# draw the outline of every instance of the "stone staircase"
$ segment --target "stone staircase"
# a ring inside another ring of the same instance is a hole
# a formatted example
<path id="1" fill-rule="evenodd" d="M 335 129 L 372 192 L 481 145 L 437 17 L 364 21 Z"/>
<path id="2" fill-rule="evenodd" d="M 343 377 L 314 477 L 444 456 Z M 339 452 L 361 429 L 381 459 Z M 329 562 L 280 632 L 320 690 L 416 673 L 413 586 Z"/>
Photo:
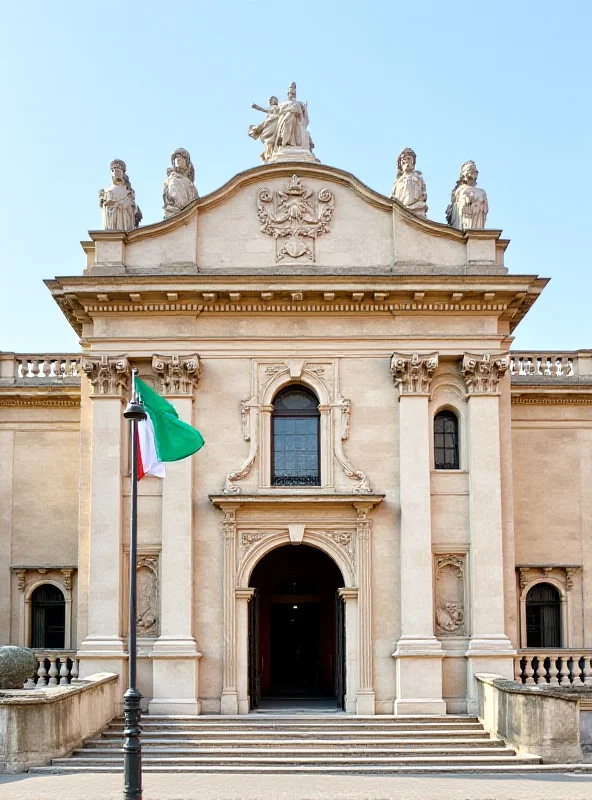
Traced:
<path id="1" fill-rule="evenodd" d="M 463 716 L 407 717 L 382 716 L 364 717 L 326 715 L 250 715 L 242 717 L 204 716 L 144 716 L 142 724 L 143 772 L 269 773 L 337 773 L 376 774 L 434 772 L 516 772 L 547 771 L 553 767 L 543 765 L 537 755 L 519 755 L 502 740 L 490 737 L 476 718 Z M 99 737 L 88 740 L 69 757 L 54 759 L 51 765 L 32 769 L 35 773 L 98 772 L 121 772 L 123 768 L 123 719 L 114 719 Z"/>

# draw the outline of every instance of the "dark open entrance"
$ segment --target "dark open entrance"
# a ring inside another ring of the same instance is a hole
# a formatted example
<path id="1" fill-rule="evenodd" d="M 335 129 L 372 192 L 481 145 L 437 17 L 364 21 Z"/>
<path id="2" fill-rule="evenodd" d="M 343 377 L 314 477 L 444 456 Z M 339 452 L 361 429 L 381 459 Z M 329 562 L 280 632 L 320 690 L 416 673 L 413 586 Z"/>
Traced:
<path id="1" fill-rule="evenodd" d="M 344 585 L 340 571 L 332 559 L 318 549 L 304 545 L 287 545 L 270 552 L 255 566 L 250 583 L 255 592 L 251 605 L 249 638 L 250 672 L 249 677 L 251 704 L 256 708 L 262 699 L 278 699 L 335 698 L 338 707 L 343 707 L 345 680 L 345 646 L 343 602 L 338 595 L 338 588 Z"/>

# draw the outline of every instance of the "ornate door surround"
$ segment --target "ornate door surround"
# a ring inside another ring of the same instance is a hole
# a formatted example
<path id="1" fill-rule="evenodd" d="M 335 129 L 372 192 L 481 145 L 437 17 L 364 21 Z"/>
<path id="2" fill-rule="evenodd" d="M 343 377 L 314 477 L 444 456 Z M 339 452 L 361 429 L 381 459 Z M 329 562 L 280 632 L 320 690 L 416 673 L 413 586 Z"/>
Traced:
<path id="1" fill-rule="evenodd" d="M 345 708 L 348 713 L 375 714 L 372 665 L 371 556 L 371 509 L 382 501 L 384 495 L 320 494 L 257 494 L 233 496 L 212 494 L 209 500 L 223 512 L 222 529 L 224 540 L 224 658 L 221 714 L 247 714 L 250 709 L 248 677 L 248 606 L 255 590 L 248 585 L 255 565 L 271 550 L 284 545 L 309 545 L 320 549 L 332 558 L 342 573 L 345 585 L 339 591 L 345 605 L 346 649 L 346 687 Z"/>

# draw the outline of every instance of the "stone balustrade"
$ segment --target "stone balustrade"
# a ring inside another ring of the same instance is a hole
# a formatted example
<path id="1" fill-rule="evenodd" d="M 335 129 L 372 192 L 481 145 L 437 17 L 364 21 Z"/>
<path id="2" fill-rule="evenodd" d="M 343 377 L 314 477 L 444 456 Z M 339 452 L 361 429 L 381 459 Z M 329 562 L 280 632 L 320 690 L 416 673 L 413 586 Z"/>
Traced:
<path id="1" fill-rule="evenodd" d="M 68 685 L 79 676 L 79 662 L 75 651 L 60 650 L 47 652 L 36 652 L 37 666 L 35 673 L 26 682 L 23 688 L 28 689 Z"/>
<path id="2" fill-rule="evenodd" d="M 5 382 L 19 383 L 25 381 L 40 385 L 44 383 L 71 381 L 78 381 L 81 373 L 80 369 L 81 355 L 72 353 L 34 354 L 22 354 L 3 351 L 0 355 L 0 378 Z"/>
<path id="3" fill-rule="evenodd" d="M 576 649 L 562 649 L 549 651 L 544 649 L 519 650 L 515 660 L 515 678 L 516 682 L 528 685 L 541 685 L 546 684 L 564 686 L 592 686 L 592 650 Z"/>
<path id="4" fill-rule="evenodd" d="M 512 351 L 510 355 L 510 371 L 512 378 L 562 379 L 588 376 L 592 381 L 592 351 L 587 350 L 544 353 L 533 351 Z"/>

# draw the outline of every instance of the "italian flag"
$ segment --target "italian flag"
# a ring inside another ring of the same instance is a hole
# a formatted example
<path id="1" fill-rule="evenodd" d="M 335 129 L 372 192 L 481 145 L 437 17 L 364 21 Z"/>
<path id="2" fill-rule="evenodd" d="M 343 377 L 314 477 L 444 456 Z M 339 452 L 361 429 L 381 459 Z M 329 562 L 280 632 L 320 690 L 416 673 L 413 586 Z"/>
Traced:
<path id="1" fill-rule="evenodd" d="M 137 428 L 138 458 L 138 480 L 147 475 L 165 478 L 165 463 L 183 459 L 197 452 L 204 444 L 204 439 L 198 430 L 180 420 L 174 406 L 140 379 L 135 377 L 135 390 L 148 415 L 146 420 L 138 422 Z"/>

